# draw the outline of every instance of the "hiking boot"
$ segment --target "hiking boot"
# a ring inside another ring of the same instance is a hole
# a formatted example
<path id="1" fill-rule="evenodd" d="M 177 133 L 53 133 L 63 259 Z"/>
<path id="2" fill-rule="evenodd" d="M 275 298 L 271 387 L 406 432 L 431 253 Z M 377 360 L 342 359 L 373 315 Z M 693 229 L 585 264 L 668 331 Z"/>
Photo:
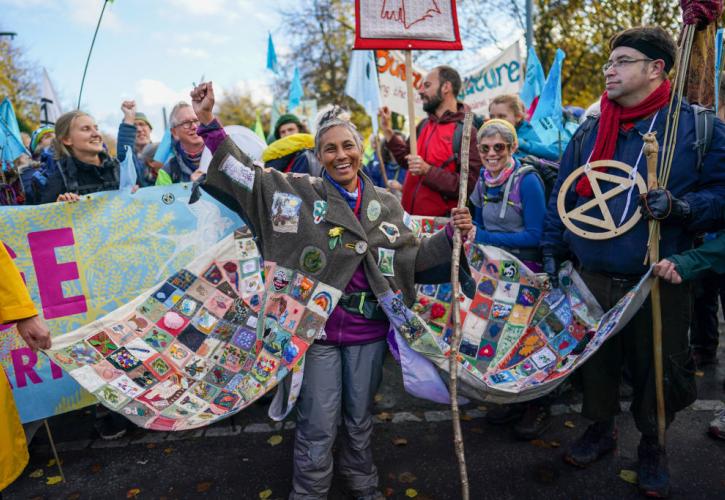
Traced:
<path id="1" fill-rule="evenodd" d="M 639 489 L 645 496 L 656 498 L 665 498 L 669 496 L 670 486 L 669 473 L 668 469 L 666 452 L 657 442 L 656 438 L 642 436 L 638 449 L 639 464 L 638 465 L 638 479 Z"/>
<path id="2" fill-rule="evenodd" d="M 714 437 L 725 440 L 725 409 L 722 409 L 715 413 L 715 418 L 710 422 L 708 430 L 709 434 Z"/>
<path id="3" fill-rule="evenodd" d="M 524 413 L 527 405 L 518 403 L 516 404 L 509 404 L 499 405 L 491 409 L 486 412 L 485 420 L 488 424 L 495 425 L 501 425 L 518 420 Z"/>
<path id="4" fill-rule="evenodd" d="M 533 402 L 528 404 L 522 418 L 515 424 L 513 429 L 516 437 L 521 440 L 532 440 L 537 438 L 551 426 L 550 412 L 550 408 L 548 404 L 542 404 Z"/>
<path id="5" fill-rule="evenodd" d="M 94 426 L 99 435 L 102 439 L 107 441 L 112 440 L 119 439 L 126 434 L 128 427 L 128 423 L 124 417 L 110 413 L 96 420 Z"/>
<path id="6" fill-rule="evenodd" d="M 616 449 L 617 437 L 617 430 L 612 420 L 604 422 L 596 422 L 590 425 L 586 430 L 569 448 L 563 457 L 565 462 L 578 467 L 586 467 L 600 458 Z"/>

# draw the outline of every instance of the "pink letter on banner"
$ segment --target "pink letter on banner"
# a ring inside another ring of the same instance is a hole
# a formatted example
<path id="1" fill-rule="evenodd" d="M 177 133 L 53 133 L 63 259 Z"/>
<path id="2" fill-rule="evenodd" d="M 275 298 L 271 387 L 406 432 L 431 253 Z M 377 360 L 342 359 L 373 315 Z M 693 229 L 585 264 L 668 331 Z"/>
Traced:
<path id="1" fill-rule="evenodd" d="M 80 277 L 76 262 L 58 263 L 55 254 L 55 247 L 71 246 L 75 243 L 72 228 L 58 229 L 34 232 L 27 235 L 34 266 L 45 319 L 50 319 L 84 313 L 87 311 L 86 298 L 82 295 L 64 298 L 62 288 L 62 282 L 75 280 Z"/>
<path id="2" fill-rule="evenodd" d="M 33 352 L 30 348 L 21 348 L 10 351 L 15 375 L 16 385 L 17 388 L 25 387 L 27 384 L 26 375 L 32 383 L 37 384 L 43 382 L 36 372 L 34 368 L 37 362 L 37 354 Z"/>

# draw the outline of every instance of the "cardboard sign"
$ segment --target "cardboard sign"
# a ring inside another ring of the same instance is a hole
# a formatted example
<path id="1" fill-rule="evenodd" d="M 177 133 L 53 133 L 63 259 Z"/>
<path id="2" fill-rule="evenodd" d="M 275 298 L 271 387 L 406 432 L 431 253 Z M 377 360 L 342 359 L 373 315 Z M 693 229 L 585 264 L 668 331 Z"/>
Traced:
<path id="1" fill-rule="evenodd" d="M 406 81 L 408 73 L 403 55 L 396 51 L 382 50 L 376 50 L 377 65 L 381 99 L 381 104 L 388 107 L 391 111 L 406 116 L 408 112 L 407 103 L 407 94 Z M 413 71 L 413 85 L 416 90 L 414 94 L 416 116 L 420 117 L 425 115 L 423 110 L 421 98 L 417 92 L 427 72 L 414 66 Z"/>
<path id="2" fill-rule="evenodd" d="M 456 50 L 462 50 L 457 18 L 455 0 L 355 0 L 356 16 L 356 32 L 355 49 Z"/>

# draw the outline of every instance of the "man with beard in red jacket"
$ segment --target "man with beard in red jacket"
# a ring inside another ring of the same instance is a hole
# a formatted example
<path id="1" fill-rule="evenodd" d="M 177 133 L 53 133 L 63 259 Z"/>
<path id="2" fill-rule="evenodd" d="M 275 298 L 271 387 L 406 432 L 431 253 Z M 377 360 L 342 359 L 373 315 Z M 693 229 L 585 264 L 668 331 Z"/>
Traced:
<path id="1" fill-rule="evenodd" d="M 426 76 L 419 91 L 427 117 L 417 128 L 417 153 L 411 153 L 410 146 L 394 133 L 391 124 L 391 112 L 387 107 L 381 108 L 382 128 L 389 149 L 400 166 L 408 170 L 403 186 L 402 201 L 403 208 L 411 215 L 436 216 L 448 216 L 457 203 L 460 176 L 462 124 L 467 107 L 456 100 L 461 88 L 461 78 L 457 71 L 448 66 L 437 66 Z M 469 195 L 478 180 L 481 165 L 480 158 L 477 153 L 476 134 L 474 129 L 471 134 L 469 163 L 468 190 Z"/>

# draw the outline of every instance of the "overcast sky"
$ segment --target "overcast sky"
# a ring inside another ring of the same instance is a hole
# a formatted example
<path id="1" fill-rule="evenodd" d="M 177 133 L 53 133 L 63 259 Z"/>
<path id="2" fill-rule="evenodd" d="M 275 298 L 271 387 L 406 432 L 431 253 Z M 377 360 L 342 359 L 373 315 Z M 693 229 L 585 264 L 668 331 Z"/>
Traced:
<path id="1" fill-rule="evenodd" d="M 162 134 L 162 106 L 169 108 L 180 99 L 187 99 L 192 82 L 199 82 L 202 75 L 219 89 L 249 88 L 257 99 L 271 100 L 271 73 L 265 69 L 268 31 L 272 30 L 279 56 L 285 49 L 284 37 L 280 35 L 278 10 L 293 0 L 258 1 L 248 0 L 116 0 L 107 6 L 88 70 L 81 108 L 91 113 L 105 131 L 114 132 L 122 118 L 120 104 L 123 99 L 136 99 L 140 111 L 146 112 L 154 126 L 154 139 L 159 140 Z M 14 41 L 24 49 L 28 61 L 46 68 L 63 105 L 63 111 L 74 109 L 77 100 L 83 68 L 103 0 L 0 0 L 0 31 L 12 31 L 18 34 Z"/>

